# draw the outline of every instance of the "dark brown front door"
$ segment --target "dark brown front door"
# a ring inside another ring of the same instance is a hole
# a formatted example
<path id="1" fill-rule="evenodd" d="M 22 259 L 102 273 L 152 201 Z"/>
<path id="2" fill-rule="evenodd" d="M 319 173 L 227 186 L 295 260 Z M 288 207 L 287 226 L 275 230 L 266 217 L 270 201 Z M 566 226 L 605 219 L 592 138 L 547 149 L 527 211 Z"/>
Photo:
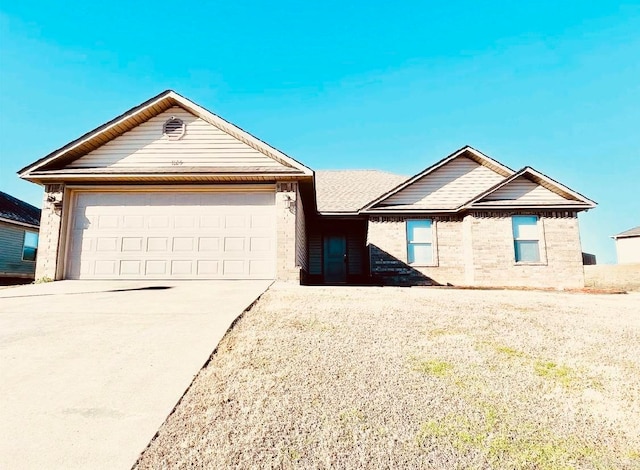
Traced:
<path id="1" fill-rule="evenodd" d="M 324 281 L 328 283 L 346 283 L 347 269 L 347 247 L 346 238 L 342 236 L 331 235 L 324 238 Z"/>

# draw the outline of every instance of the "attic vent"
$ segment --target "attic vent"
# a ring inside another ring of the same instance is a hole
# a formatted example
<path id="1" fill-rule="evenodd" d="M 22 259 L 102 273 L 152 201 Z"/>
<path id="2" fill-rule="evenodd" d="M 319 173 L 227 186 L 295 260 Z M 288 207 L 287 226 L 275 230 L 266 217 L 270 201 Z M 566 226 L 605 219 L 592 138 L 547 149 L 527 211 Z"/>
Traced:
<path id="1" fill-rule="evenodd" d="M 181 139 L 184 135 L 186 130 L 186 126 L 184 122 L 180 119 L 173 116 L 164 123 L 163 128 L 163 135 L 167 137 L 170 140 L 177 140 Z"/>

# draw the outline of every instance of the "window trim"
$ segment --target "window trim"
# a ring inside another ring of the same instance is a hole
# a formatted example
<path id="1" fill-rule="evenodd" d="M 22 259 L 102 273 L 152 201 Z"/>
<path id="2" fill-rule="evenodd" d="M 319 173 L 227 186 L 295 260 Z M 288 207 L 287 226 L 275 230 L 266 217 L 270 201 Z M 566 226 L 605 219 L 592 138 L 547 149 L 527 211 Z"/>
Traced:
<path id="1" fill-rule="evenodd" d="M 515 214 L 511 216 L 511 228 L 512 250 L 512 254 L 513 264 L 517 266 L 542 266 L 547 265 L 546 248 L 543 218 L 536 214 Z M 534 217 L 536 221 L 537 238 L 535 240 L 531 238 L 516 238 L 514 232 L 514 219 L 519 217 Z M 516 241 L 536 241 L 538 244 L 538 261 L 518 261 L 516 257 Z"/>
<path id="2" fill-rule="evenodd" d="M 23 236 L 23 240 L 21 260 L 25 262 L 36 262 L 37 258 L 39 239 L 39 232 L 29 230 L 25 230 Z M 27 234 L 34 234 L 36 237 L 36 243 L 35 247 L 29 245 L 29 248 L 35 248 L 34 255 L 34 259 L 25 259 L 25 248 L 27 248 Z"/>
<path id="3" fill-rule="evenodd" d="M 407 218 L 405 221 L 405 259 L 408 265 L 414 267 L 433 267 L 438 266 L 437 233 L 436 222 L 433 218 Z M 410 222 L 419 222 L 422 221 L 428 221 L 431 225 L 431 243 L 421 242 L 411 242 L 409 239 L 409 228 Z M 431 245 L 432 262 L 428 263 L 414 262 L 409 262 L 409 247 L 412 245 Z"/>

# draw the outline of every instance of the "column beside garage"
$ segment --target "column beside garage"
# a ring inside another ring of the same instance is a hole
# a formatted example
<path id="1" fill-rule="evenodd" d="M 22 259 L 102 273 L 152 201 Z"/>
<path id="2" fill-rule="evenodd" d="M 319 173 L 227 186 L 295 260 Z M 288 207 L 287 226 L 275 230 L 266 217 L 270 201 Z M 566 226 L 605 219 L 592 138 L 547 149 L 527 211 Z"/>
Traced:
<path id="1" fill-rule="evenodd" d="M 61 273 L 57 273 L 57 266 L 61 227 L 63 206 L 66 204 L 64 184 L 47 184 L 45 188 L 42 207 L 40 226 L 40 234 L 38 244 L 35 279 L 36 281 L 46 279 L 61 279 Z"/>
<path id="2" fill-rule="evenodd" d="M 298 189 L 298 184 L 294 182 L 278 182 L 276 186 L 276 223 L 277 229 L 276 238 L 277 242 L 276 259 L 276 275 L 278 280 L 293 281 L 300 281 L 300 274 L 301 268 L 304 263 L 301 258 L 306 257 L 306 243 L 302 240 L 297 240 L 300 236 L 300 231 L 295 229 L 304 224 L 305 216 L 302 204 L 298 204 L 300 196 Z"/>

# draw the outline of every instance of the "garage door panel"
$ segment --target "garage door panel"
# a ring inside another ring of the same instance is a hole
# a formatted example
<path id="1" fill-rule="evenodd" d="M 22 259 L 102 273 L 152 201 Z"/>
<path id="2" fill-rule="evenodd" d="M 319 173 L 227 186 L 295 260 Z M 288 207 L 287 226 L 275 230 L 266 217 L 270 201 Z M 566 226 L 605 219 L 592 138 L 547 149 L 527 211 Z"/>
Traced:
<path id="1" fill-rule="evenodd" d="M 121 252 L 143 252 L 143 245 L 144 237 L 122 237 L 121 248 Z"/>
<path id="2" fill-rule="evenodd" d="M 127 279 L 148 278 L 273 278 L 275 270 L 275 195 L 269 192 L 225 193 L 116 193 L 82 192 L 76 194 L 72 217 L 73 222 L 69 240 L 66 278 L 123 278 Z"/>

